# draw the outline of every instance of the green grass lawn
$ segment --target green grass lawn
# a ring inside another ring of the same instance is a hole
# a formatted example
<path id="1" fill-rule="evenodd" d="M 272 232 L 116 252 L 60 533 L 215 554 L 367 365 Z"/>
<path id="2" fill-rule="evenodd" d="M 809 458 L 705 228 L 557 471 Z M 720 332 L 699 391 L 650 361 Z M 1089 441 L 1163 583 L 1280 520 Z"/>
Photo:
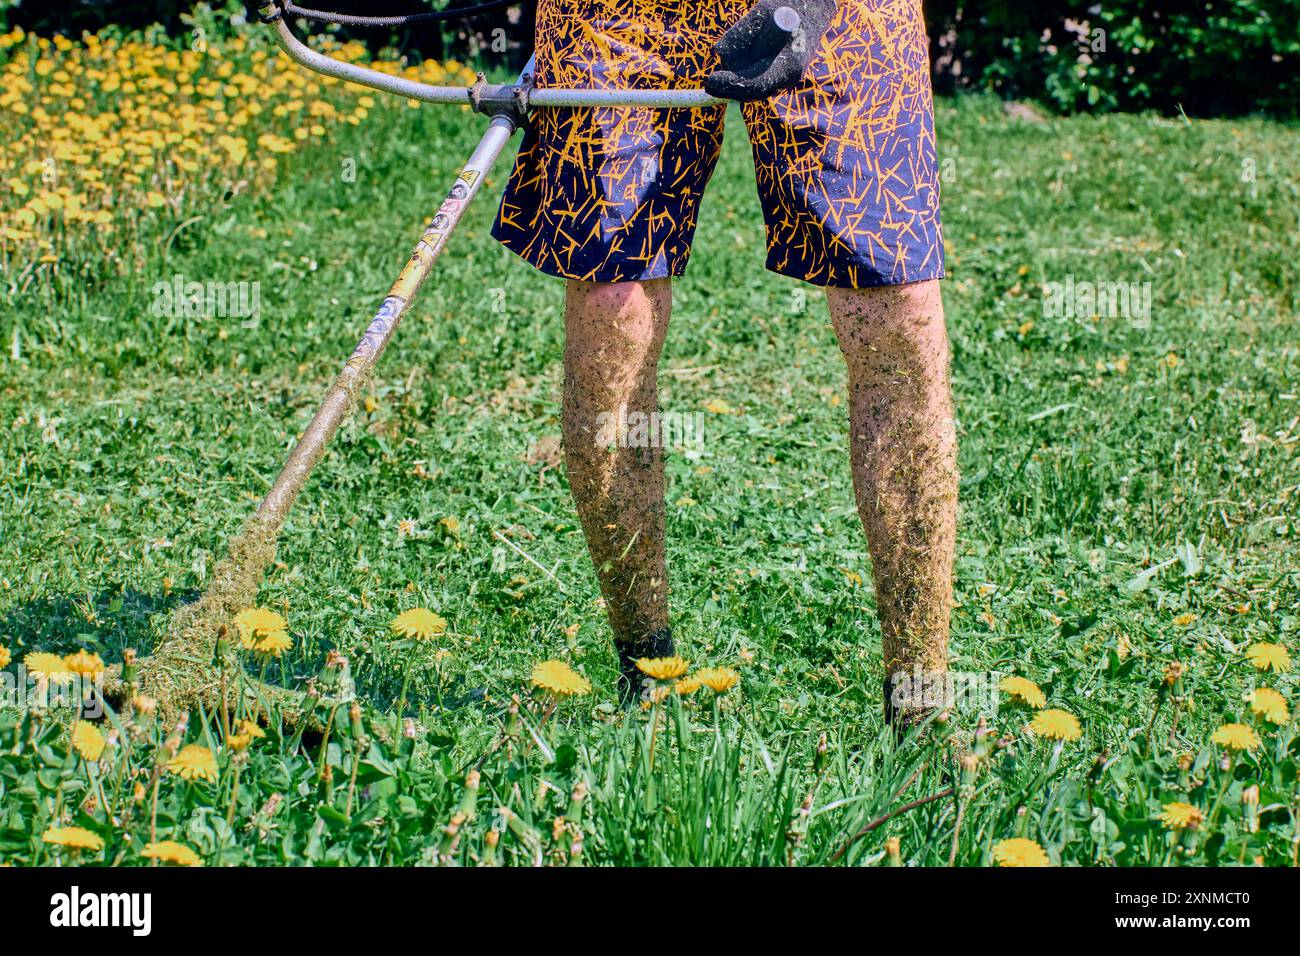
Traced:
<path id="1" fill-rule="evenodd" d="M 552 446 L 559 433 L 563 289 L 493 244 L 488 231 L 507 162 L 494 173 L 381 364 L 368 404 L 341 433 L 290 518 L 260 602 L 286 615 L 297 646 L 271 678 L 298 687 L 334 648 L 348 656 L 360 692 L 382 715 L 398 697 L 409 652 L 394 648 L 386 625 L 401 609 L 426 605 L 448 618 L 451 633 L 415 657 L 407 711 L 421 720 L 416 740 L 364 752 L 355 807 L 343 806 L 355 741 L 344 729 L 323 749 L 274 728 L 250 758 L 229 826 L 229 766 L 217 786 L 166 780 L 158 829 L 227 864 L 481 862 L 496 827 L 498 860 L 563 859 L 574 836 L 553 837 L 553 818 L 572 813 L 590 863 L 822 863 L 889 808 L 959 782 L 959 799 L 941 798 L 871 829 L 840 860 L 881 863 L 890 836 L 913 865 L 947 863 L 960 802 L 957 863 L 988 864 L 995 841 L 1026 835 L 1062 864 L 1294 862 L 1299 817 L 1294 719 L 1224 770 L 1208 738 L 1222 722 L 1251 720 L 1246 695 L 1258 679 L 1294 698 L 1295 674 L 1257 674 L 1243 656 L 1252 641 L 1297 646 L 1300 345 L 1296 332 L 1300 199 L 1293 126 L 1132 116 L 1078 117 L 1037 124 L 1007 119 L 996 101 L 971 98 L 938 105 L 949 273 L 943 289 L 952 338 L 962 477 L 953 667 L 1027 675 L 1082 722 L 1083 738 L 1057 749 L 1022 732 L 1029 715 L 1005 705 L 990 723 L 1009 737 L 967 782 L 952 770 L 977 715 L 897 747 L 881 725 L 879 630 L 847 463 L 843 371 L 820 293 L 762 271 L 763 236 L 744 131 L 736 113 L 704 209 L 688 276 L 678 282 L 662 380 L 665 410 L 705 414 L 703 453 L 669 458 L 668 530 L 674 628 L 693 663 L 741 666 L 743 682 L 719 707 L 671 708 L 647 761 L 648 715 L 615 712 L 615 664 L 581 534 Z M 13 652 L 148 649 L 165 629 L 169 610 L 197 592 L 268 484 L 476 139 L 481 121 L 465 112 L 397 106 L 289 159 L 287 177 L 160 224 L 129 268 L 115 268 L 113 243 L 35 272 L 9 259 L 0 336 L 0 641 Z M 110 838 L 102 861 L 135 862 L 142 822 L 115 831 L 69 767 L 64 727 L 0 711 L 0 859 L 48 859 L 37 831 L 63 811 Z M 195 281 L 261 282 L 260 322 L 152 315 L 153 284 L 178 274 Z M 592 680 L 593 694 L 562 703 L 543 729 L 498 744 L 511 694 L 524 694 L 533 662 L 563 657 Z M 1150 325 L 1118 318 L 1044 316 L 1042 283 L 1075 280 L 1152 283 Z M 1174 799 L 1201 806 L 1211 821 L 1177 852 L 1156 817 Z M 483 767 L 476 814 L 452 844 L 444 834 L 471 766 Z M 1178 707 L 1166 699 L 1148 733 L 1167 664 L 1185 664 Z M 1261 787 L 1258 833 L 1241 792 Z M 189 740 L 209 734 L 193 714 Z"/>

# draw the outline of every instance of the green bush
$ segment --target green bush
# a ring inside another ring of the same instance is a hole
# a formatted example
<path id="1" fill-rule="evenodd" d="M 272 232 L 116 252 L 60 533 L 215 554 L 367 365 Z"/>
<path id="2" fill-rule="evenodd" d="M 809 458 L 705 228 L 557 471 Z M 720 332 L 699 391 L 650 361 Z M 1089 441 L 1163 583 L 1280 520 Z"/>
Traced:
<path id="1" fill-rule="evenodd" d="M 1037 99 L 1065 112 L 1154 109 L 1167 113 L 1182 110 L 1191 115 L 1233 115 L 1258 112 L 1293 118 L 1300 100 L 1300 0 L 1110 0 L 1102 5 L 1093 0 L 923 0 L 928 20 L 937 88 L 948 93 L 962 88 L 994 91 L 1006 97 Z M 484 40 L 496 28 L 504 29 L 510 46 L 500 66 L 519 66 L 529 43 L 532 3 L 526 2 L 519 8 L 441 24 L 426 24 L 399 31 L 360 30 L 352 34 L 377 48 L 388 42 L 438 58 L 450 56 L 474 62 L 494 59 Z M 18 25 L 45 34 L 58 31 L 74 34 L 113 25 L 136 29 L 157 22 L 173 30 L 183 30 L 184 0 L 74 0 L 57 5 L 21 0 L 0 0 L 0 25 Z M 473 0 L 384 0 L 373 9 L 355 0 L 319 0 L 310 6 L 357 13 L 407 13 L 427 7 L 468 6 Z M 212 0 L 214 7 L 237 11 L 243 0 Z"/>
<path id="2" fill-rule="evenodd" d="M 1201 115 L 1237 114 L 1260 111 L 1294 117 L 1300 97 L 1300 0 L 1123 0 L 1112 0 L 1104 5 L 1082 0 L 1052 0 L 1030 3 L 1019 0 L 936 0 L 927 4 L 937 83 L 940 89 L 975 88 L 995 91 L 1005 96 L 1041 99 L 1064 111 L 1153 109 Z"/>

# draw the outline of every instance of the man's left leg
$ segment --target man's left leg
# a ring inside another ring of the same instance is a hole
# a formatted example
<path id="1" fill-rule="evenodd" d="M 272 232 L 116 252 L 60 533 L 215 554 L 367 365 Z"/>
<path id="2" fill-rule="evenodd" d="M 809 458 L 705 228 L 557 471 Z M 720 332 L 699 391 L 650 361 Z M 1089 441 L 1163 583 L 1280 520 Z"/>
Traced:
<path id="1" fill-rule="evenodd" d="M 920 709 L 905 706 L 900 715 L 891 701 L 892 679 L 918 668 L 926 675 L 946 673 L 954 555 L 958 481 L 955 432 L 949 378 L 949 352 L 938 280 L 879 288 L 827 290 L 832 322 L 848 366 L 851 464 L 858 508 L 872 558 L 885 671 L 885 719 L 915 717 Z"/>

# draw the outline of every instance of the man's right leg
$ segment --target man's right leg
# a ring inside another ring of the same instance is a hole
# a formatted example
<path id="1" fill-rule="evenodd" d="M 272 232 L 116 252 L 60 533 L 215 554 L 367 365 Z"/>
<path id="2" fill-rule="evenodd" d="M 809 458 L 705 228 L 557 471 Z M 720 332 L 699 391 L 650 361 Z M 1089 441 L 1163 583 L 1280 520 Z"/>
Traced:
<path id="1" fill-rule="evenodd" d="M 637 658 L 665 656 L 673 651 L 667 616 L 664 530 L 664 466 L 658 433 L 646 432 L 647 441 L 626 441 L 618 424 L 637 411 L 648 417 L 658 411 L 657 369 L 671 309 L 671 279 L 600 284 L 570 279 L 566 290 L 563 416 L 563 437 L 568 478 L 607 609 L 622 672 L 619 688 L 627 702 L 640 691 L 640 676 L 634 663 Z"/>

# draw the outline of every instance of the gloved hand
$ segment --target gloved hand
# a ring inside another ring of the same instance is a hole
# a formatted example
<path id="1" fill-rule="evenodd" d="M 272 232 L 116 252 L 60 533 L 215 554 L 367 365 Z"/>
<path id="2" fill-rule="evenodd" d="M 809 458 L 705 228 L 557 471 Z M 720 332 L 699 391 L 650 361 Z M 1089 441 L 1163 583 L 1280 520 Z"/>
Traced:
<path id="1" fill-rule="evenodd" d="M 796 85 L 801 79 L 828 28 L 836 10 L 836 0 L 758 0 L 748 13 L 722 36 L 715 47 L 721 66 L 705 79 L 704 88 L 712 96 L 743 101 L 762 100 Z"/>

